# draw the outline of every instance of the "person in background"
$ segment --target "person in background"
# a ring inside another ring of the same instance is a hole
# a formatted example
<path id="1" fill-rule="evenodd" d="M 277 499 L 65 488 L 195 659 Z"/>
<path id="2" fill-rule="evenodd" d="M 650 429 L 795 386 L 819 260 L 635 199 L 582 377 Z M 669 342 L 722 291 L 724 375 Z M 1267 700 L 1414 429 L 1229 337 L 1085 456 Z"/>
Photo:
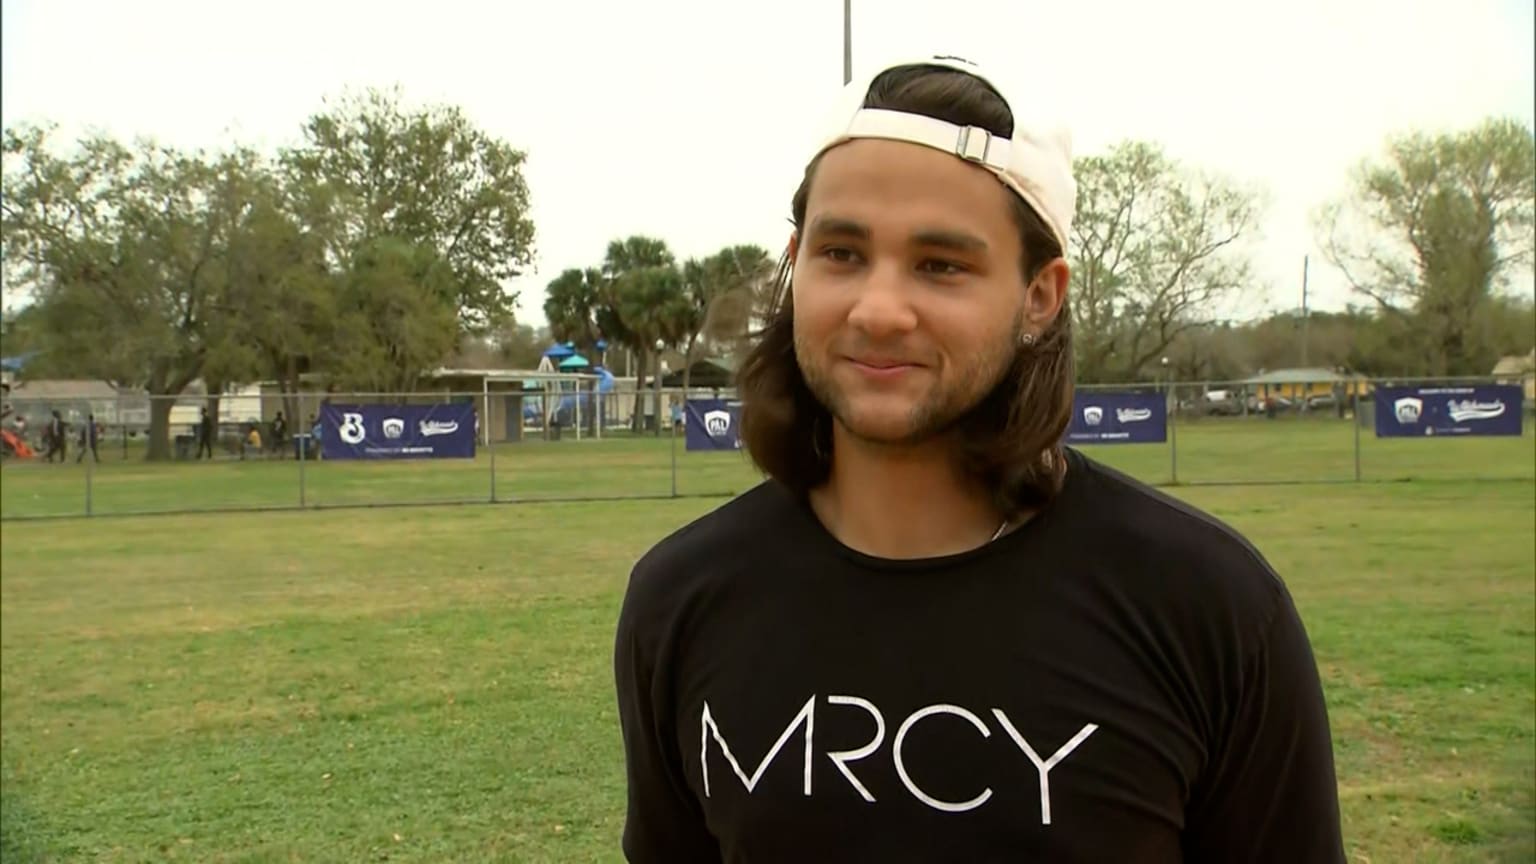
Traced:
<path id="1" fill-rule="evenodd" d="M 283 455 L 283 451 L 287 437 L 287 422 L 282 411 L 278 410 L 271 424 L 271 447 L 281 459 Z"/>
<path id="2" fill-rule="evenodd" d="M 76 460 L 77 464 L 82 461 L 88 449 L 95 462 L 99 463 L 98 442 L 100 429 L 92 414 L 88 414 L 86 423 L 81 429 L 78 442 L 79 449 Z"/>
<path id="3" fill-rule="evenodd" d="M 308 447 L 312 449 L 312 454 L 311 458 L 320 459 L 323 452 L 321 444 L 322 425 L 315 415 L 311 414 L 309 419 L 310 437 Z"/>
<path id="4" fill-rule="evenodd" d="M 248 452 L 258 455 L 262 454 L 262 440 L 258 423 L 251 423 L 241 445 L 240 459 L 244 461 Z"/>
<path id="5" fill-rule="evenodd" d="M 67 427 L 58 410 L 53 410 L 49 423 L 45 430 L 46 457 L 49 462 L 53 462 L 56 454 L 60 463 L 66 462 L 67 453 Z"/>
<path id="6" fill-rule="evenodd" d="M 202 459 L 205 450 L 209 459 L 213 460 L 214 419 L 208 414 L 207 407 L 202 407 L 198 427 L 198 446 L 195 458 Z"/>

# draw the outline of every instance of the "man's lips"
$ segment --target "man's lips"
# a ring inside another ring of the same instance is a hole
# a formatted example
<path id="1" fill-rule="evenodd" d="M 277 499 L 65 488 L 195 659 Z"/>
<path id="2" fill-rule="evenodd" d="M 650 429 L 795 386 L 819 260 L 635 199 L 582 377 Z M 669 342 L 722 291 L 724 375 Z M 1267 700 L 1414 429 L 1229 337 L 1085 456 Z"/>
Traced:
<path id="1" fill-rule="evenodd" d="M 921 365 L 897 358 L 875 357 L 848 357 L 848 362 L 858 371 L 867 376 L 884 378 L 897 376 L 921 368 Z"/>

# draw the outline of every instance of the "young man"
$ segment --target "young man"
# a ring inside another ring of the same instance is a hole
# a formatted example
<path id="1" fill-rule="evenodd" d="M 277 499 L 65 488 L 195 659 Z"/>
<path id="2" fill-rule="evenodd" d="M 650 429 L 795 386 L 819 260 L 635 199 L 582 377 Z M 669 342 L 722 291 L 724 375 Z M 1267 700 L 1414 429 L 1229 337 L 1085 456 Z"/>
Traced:
<path id="1" fill-rule="evenodd" d="M 741 372 L 743 446 L 771 479 L 662 541 L 635 566 L 618 627 L 615 663 L 630 793 L 622 847 L 632 862 L 741 861 L 1343 862 L 1329 724 L 1309 641 L 1283 583 L 1245 539 L 1212 518 L 1062 447 L 1073 399 L 1066 247 L 1076 194 L 1066 144 L 1035 132 L 976 67 L 940 57 L 891 68 L 849 89 L 848 103 L 793 199 L 793 228 L 776 314 Z"/>

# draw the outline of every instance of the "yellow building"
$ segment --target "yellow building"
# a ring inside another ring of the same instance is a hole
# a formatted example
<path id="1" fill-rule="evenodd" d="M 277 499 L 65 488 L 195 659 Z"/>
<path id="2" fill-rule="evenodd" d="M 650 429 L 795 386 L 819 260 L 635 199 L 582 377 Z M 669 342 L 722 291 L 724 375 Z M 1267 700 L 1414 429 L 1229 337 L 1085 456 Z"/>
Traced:
<path id="1" fill-rule="evenodd" d="M 1294 403 L 1328 397 L 1347 400 L 1355 396 L 1366 397 L 1372 392 L 1370 380 L 1364 376 L 1339 372 L 1326 367 L 1281 369 L 1262 373 L 1243 382 L 1249 394 L 1261 400 L 1268 398 L 1284 399 Z"/>

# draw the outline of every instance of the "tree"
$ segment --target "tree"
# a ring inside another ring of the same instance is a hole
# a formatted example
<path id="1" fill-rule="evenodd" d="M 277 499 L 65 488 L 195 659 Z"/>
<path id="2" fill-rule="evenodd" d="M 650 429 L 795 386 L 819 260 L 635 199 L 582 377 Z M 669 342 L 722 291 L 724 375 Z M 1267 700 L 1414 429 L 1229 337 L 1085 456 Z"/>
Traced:
<path id="1" fill-rule="evenodd" d="M 1247 328 L 1224 322 L 1215 322 L 1183 330 L 1170 344 L 1163 355 L 1169 358 L 1169 365 L 1165 373 L 1173 382 L 1209 381 L 1229 381 L 1247 377 L 1254 369 L 1249 365 L 1243 350 Z"/>
<path id="2" fill-rule="evenodd" d="M 1470 130 L 1434 135 L 1418 132 L 1391 138 L 1383 160 L 1364 162 L 1353 172 L 1345 199 L 1324 206 L 1316 220 L 1326 258 L 1343 272 L 1351 285 L 1399 323 L 1403 337 L 1428 358 L 1429 375 L 1485 374 L 1498 353 L 1486 326 L 1490 299 L 1509 288 L 1512 278 L 1531 262 L 1536 203 L 1536 141 L 1530 129 L 1510 119 L 1491 119 Z"/>
<path id="3" fill-rule="evenodd" d="M 554 340 L 575 342 L 582 350 L 594 348 L 601 336 L 596 318 L 604 289 L 604 277 L 602 271 L 595 268 L 578 269 L 572 268 L 564 271 L 547 286 L 544 310 Z"/>
<path id="4" fill-rule="evenodd" d="M 703 344 L 725 340 L 740 345 L 747 337 L 754 311 L 754 302 L 763 292 L 763 287 L 772 277 L 773 265 L 765 249 L 754 245 L 736 245 L 725 248 L 705 259 L 685 262 L 682 272 L 687 305 L 679 308 L 678 328 L 687 334 L 682 341 L 684 362 L 683 384 L 685 391 L 691 386 L 691 370 L 696 350 Z"/>
<path id="5" fill-rule="evenodd" d="M 1080 158 L 1075 164 L 1079 195 L 1069 251 L 1074 269 L 1073 303 L 1078 372 L 1084 381 L 1128 380 L 1143 376 L 1182 332 L 1213 322 L 1220 304 L 1249 286 L 1250 264 L 1238 245 L 1254 222 L 1256 195 L 1218 177 L 1185 169 L 1154 144 L 1131 141 L 1118 144 L 1106 155 Z"/>
<path id="6" fill-rule="evenodd" d="M 625 330 L 639 347 L 641 377 L 637 386 L 636 425 L 639 421 L 640 397 L 644 389 L 643 376 L 647 368 L 653 369 L 656 376 L 661 376 L 660 362 L 662 350 L 673 348 L 686 339 L 694 321 L 694 308 L 684 288 L 683 277 L 677 266 L 668 264 L 642 267 L 624 272 L 615 279 L 610 290 L 615 312 L 623 322 Z M 656 431 L 660 434 L 663 410 L 658 396 L 656 407 L 657 424 Z"/>
<path id="7" fill-rule="evenodd" d="M 502 286 L 533 260 L 534 225 L 528 217 L 529 191 L 522 173 L 525 153 L 477 128 L 457 107 L 403 108 L 398 92 L 369 91 L 341 99 L 329 112 L 314 115 L 304 124 L 304 144 L 281 155 L 304 224 L 324 237 L 330 263 L 345 270 L 352 255 L 387 237 L 429 250 L 448 272 L 433 284 L 441 299 L 451 305 L 464 332 L 482 334 L 511 318 L 517 295 Z"/>
<path id="8" fill-rule="evenodd" d="M 548 285 L 544 308 L 553 338 L 591 348 L 600 340 L 631 351 L 638 357 L 634 418 L 636 430 L 641 422 L 648 369 L 659 371 L 660 352 L 655 345 L 682 351 L 684 389 L 691 383 L 691 366 L 697 350 L 709 341 L 739 341 L 748 329 L 760 295 L 773 272 L 766 251 L 753 245 L 729 246 L 704 259 L 689 260 L 680 267 L 665 241 L 641 234 L 610 242 L 601 269 L 567 269 Z"/>
<path id="9" fill-rule="evenodd" d="M 675 257 L 663 240 L 641 235 L 610 241 L 602 268 L 598 302 L 594 310 L 594 320 L 602 337 L 611 344 L 632 350 L 638 359 L 633 422 L 637 432 L 641 427 L 647 370 L 651 368 L 651 358 L 655 356 L 659 367 L 659 355 L 654 346 L 655 340 L 663 336 L 654 329 L 655 315 L 644 307 L 645 297 L 666 301 L 667 286 L 674 286 L 681 293 L 681 276 L 677 273 Z M 633 274 L 646 271 L 648 275 L 629 279 Z M 671 271 L 672 276 L 662 275 L 666 271 Z"/>
<path id="10" fill-rule="evenodd" d="M 517 369 L 532 369 L 537 367 L 542 357 L 542 353 L 550 338 L 549 333 L 545 328 L 538 328 L 525 324 L 514 323 L 504 327 L 494 336 L 493 343 L 501 362 Z"/>
<path id="11" fill-rule="evenodd" d="M 1536 297 L 1530 296 L 1501 295 L 1491 299 L 1479 324 L 1483 329 L 1495 355 L 1499 357 L 1529 354 L 1536 346 Z"/>
<path id="12" fill-rule="evenodd" d="M 204 370 L 210 356 L 209 334 L 221 327 L 226 270 L 222 262 L 246 206 L 242 194 L 253 159 L 242 151 L 213 160 L 144 141 L 130 148 L 102 135 L 85 138 L 70 156 L 56 156 L 51 150 L 47 128 L 21 127 L 3 133 L 5 167 L 0 205 L 8 281 L 32 288 L 50 361 L 56 369 L 144 388 L 152 398 L 148 459 L 169 457 L 169 416 L 174 401 Z"/>
<path id="13" fill-rule="evenodd" d="M 297 416 L 300 374 L 317 368 L 319 360 L 327 355 L 337 338 L 337 306 L 341 280 L 327 266 L 322 238 L 298 222 L 289 191 L 281 186 L 279 178 L 268 172 L 255 177 L 249 193 L 251 204 L 240 230 L 234 235 L 228 256 L 227 299 L 235 326 L 222 333 L 224 350 L 245 349 L 259 376 L 277 381 L 284 396 L 284 409 L 290 418 Z M 205 376 L 212 383 L 217 376 L 211 373 Z"/>
<path id="14" fill-rule="evenodd" d="M 447 298 L 447 286 L 455 277 L 449 264 L 438 257 L 433 247 L 386 237 L 367 242 L 352 255 L 347 272 L 341 278 L 337 301 L 336 335 L 325 359 L 333 384 L 340 389 L 369 394 L 405 394 L 416 390 L 421 374 L 454 352 L 458 334 L 455 309 Z"/>
<path id="15" fill-rule="evenodd" d="M 763 247 L 751 244 L 728 246 L 705 261 L 705 272 L 714 287 L 707 298 L 707 309 L 703 326 L 707 338 L 724 342 L 736 342 L 747 338 L 755 321 L 760 320 L 759 307 L 763 297 L 770 293 L 775 271 L 775 261 Z"/>

